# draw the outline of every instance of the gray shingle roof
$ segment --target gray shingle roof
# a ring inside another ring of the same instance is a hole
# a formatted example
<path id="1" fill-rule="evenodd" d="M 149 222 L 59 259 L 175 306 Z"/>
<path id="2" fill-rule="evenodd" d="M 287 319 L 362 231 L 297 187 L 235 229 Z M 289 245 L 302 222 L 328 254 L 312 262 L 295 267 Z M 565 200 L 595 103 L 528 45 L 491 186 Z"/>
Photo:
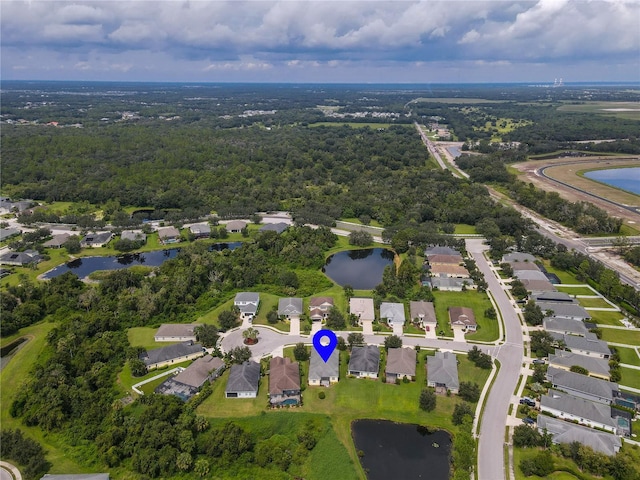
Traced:
<path id="1" fill-rule="evenodd" d="M 255 303 L 255 304 L 259 303 L 259 293 L 253 292 L 240 292 L 235 295 L 234 302 L 235 304 L 240 303 Z"/>
<path id="2" fill-rule="evenodd" d="M 158 363 L 185 356 L 194 354 L 202 351 L 202 345 L 200 344 L 189 341 L 147 351 L 146 354 L 141 354 L 140 359 L 147 365 L 152 365 Z"/>
<path id="3" fill-rule="evenodd" d="M 217 370 L 224 366 L 224 362 L 220 358 L 207 355 L 197 359 L 183 371 L 174 377 L 174 380 L 183 384 L 195 387 L 200 387 L 207 379 L 212 372 Z"/>
<path id="4" fill-rule="evenodd" d="M 611 352 L 606 342 L 598 339 L 595 334 L 588 332 L 584 337 L 573 335 L 564 335 L 564 342 L 567 348 L 571 350 L 579 350 L 588 351 L 605 355 L 610 355 Z"/>
<path id="5" fill-rule="evenodd" d="M 382 302 L 380 306 L 380 319 L 385 319 L 386 318 L 389 323 L 403 325 L 405 320 L 404 304 L 400 303 Z"/>
<path id="6" fill-rule="evenodd" d="M 196 235 L 208 235 L 211 233 L 211 229 L 209 224 L 207 223 L 198 223 L 200 224 L 195 224 L 190 226 L 189 228 L 192 233 Z"/>
<path id="7" fill-rule="evenodd" d="M 410 314 L 412 319 L 419 318 L 425 323 L 431 323 L 435 324 L 437 321 L 434 306 L 432 302 L 420 301 L 410 301 Z"/>
<path id="8" fill-rule="evenodd" d="M 537 302 L 559 302 L 576 303 L 576 298 L 572 297 L 567 293 L 563 292 L 543 292 L 531 296 L 531 300 L 532 299 Z"/>
<path id="9" fill-rule="evenodd" d="M 146 239 L 146 234 L 140 231 L 128 230 L 124 230 L 121 234 L 121 239 L 123 240 L 138 241 L 145 241 Z"/>
<path id="10" fill-rule="evenodd" d="M 553 316 L 558 317 L 588 319 L 592 317 L 583 307 L 577 304 L 562 302 L 535 302 L 541 309 L 543 313 L 549 310 L 553 312 Z"/>
<path id="11" fill-rule="evenodd" d="M 619 437 L 613 434 L 600 431 L 543 415 L 538 415 L 537 420 L 538 429 L 541 433 L 545 430 L 553 435 L 553 442 L 559 444 L 568 444 L 576 441 L 582 444 L 590 447 L 595 451 L 602 453 L 609 456 L 613 456 L 621 447 L 621 441 Z"/>
<path id="12" fill-rule="evenodd" d="M 527 253 L 514 252 L 507 254 L 502 257 L 502 263 L 515 262 L 523 262 L 527 261 L 530 262 L 534 262 L 536 258 L 532 255 Z"/>
<path id="13" fill-rule="evenodd" d="M 348 370 L 352 372 L 364 372 L 377 374 L 379 370 L 380 354 L 379 347 L 372 345 L 368 345 L 361 347 L 353 347 L 348 367 Z"/>
<path id="14" fill-rule="evenodd" d="M 569 333 L 576 335 L 584 336 L 589 332 L 585 324 L 580 320 L 575 320 L 566 318 L 552 317 L 546 317 L 543 321 L 544 329 L 549 332 L 555 332 L 564 334 Z"/>
<path id="15" fill-rule="evenodd" d="M 108 242 L 112 237 L 112 232 L 93 232 L 95 233 L 90 233 L 85 236 L 81 241 L 81 243 L 90 244 L 99 244 Z"/>
<path id="16" fill-rule="evenodd" d="M 67 241 L 71 236 L 69 233 L 61 233 L 63 234 L 59 234 L 52 236 L 54 237 L 43 244 L 44 247 L 59 247 Z"/>
<path id="17" fill-rule="evenodd" d="M 339 377 L 339 353 L 337 349 L 333 351 L 326 364 L 314 347 L 311 351 L 310 364 L 308 377 L 309 381 L 314 380 L 319 381 L 323 378 L 330 377 Z"/>
<path id="18" fill-rule="evenodd" d="M 555 354 L 549 354 L 549 366 L 553 368 L 561 366 L 567 368 L 576 365 L 587 369 L 590 373 L 609 377 L 609 367 L 608 360 L 606 359 L 582 355 L 562 350 L 557 350 L 556 348 Z"/>
<path id="19" fill-rule="evenodd" d="M 290 297 L 279 299 L 278 308 L 278 315 L 301 315 L 303 311 L 303 303 L 302 298 L 297 298 Z"/>
<path id="20" fill-rule="evenodd" d="M 162 324 L 158 329 L 154 337 L 173 337 L 194 336 L 196 327 L 200 326 L 200 324 Z"/>
<path id="21" fill-rule="evenodd" d="M 570 390 L 611 400 L 614 396 L 614 392 L 618 392 L 618 384 L 604 380 L 560 369 L 549 367 L 547 372 L 547 376 L 555 387 L 565 390 Z"/>
<path id="22" fill-rule="evenodd" d="M 227 393 L 244 392 L 257 392 L 258 390 L 260 375 L 260 365 L 252 361 L 243 363 L 242 365 L 232 365 L 226 387 L 225 392 Z"/>
<path id="23" fill-rule="evenodd" d="M 289 226 L 287 223 L 279 222 L 281 223 L 271 223 L 263 225 L 259 230 L 260 232 L 269 231 L 274 231 L 280 234 L 281 233 L 285 231 Z"/>
<path id="24" fill-rule="evenodd" d="M 396 374 L 414 376 L 416 371 L 416 351 L 412 348 L 390 348 L 388 351 L 386 370 L 386 374 Z"/>
<path id="25" fill-rule="evenodd" d="M 427 356 L 427 375 L 429 383 L 433 382 L 433 383 L 446 385 L 447 388 L 451 390 L 459 388 L 457 361 L 456 355 L 450 352 L 436 352 L 434 356 Z"/>
<path id="26" fill-rule="evenodd" d="M 425 256 L 436 255 L 460 255 L 460 252 L 450 247 L 442 246 L 435 246 L 425 250 Z"/>
<path id="27" fill-rule="evenodd" d="M 9 238 L 13 236 L 21 234 L 20 230 L 13 228 L 0 228 L 0 241 Z"/>
<path id="28" fill-rule="evenodd" d="M 611 416 L 611 406 L 587 400 L 555 390 L 550 389 L 547 395 L 542 395 L 540 402 L 541 408 L 549 408 L 567 413 L 574 416 L 613 427 L 616 427 L 616 422 Z"/>

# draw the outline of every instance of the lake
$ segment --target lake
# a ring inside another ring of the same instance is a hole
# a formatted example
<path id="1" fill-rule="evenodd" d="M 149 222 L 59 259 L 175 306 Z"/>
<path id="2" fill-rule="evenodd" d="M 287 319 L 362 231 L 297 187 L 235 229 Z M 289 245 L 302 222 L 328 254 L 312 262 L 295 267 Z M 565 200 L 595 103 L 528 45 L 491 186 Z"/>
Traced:
<path id="1" fill-rule="evenodd" d="M 360 460 L 369 480 L 382 480 L 397 479 L 410 480 L 414 479 L 449 480 L 450 466 L 451 436 L 446 431 L 438 430 L 432 433 L 428 433 L 426 428 L 417 425 L 396 423 L 382 420 L 357 420 L 352 423 L 352 434 L 356 449 L 364 453 Z"/>
<path id="2" fill-rule="evenodd" d="M 180 250 L 179 248 L 168 249 L 141 253 L 122 254 L 124 255 L 85 257 L 76 259 L 66 264 L 60 265 L 42 275 L 43 279 L 50 279 L 58 276 L 70 271 L 75 274 L 81 279 L 96 271 L 125 269 L 134 265 L 140 265 L 154 267 L 159 266 L 167 260 L 176 257 Z M 221 251 L 225 249 L 233 250 L 241 246 L 243 242 L 230 242 L 228 243 L 217 243 L 209 246 L 209 251 Z"/>
<path id="3" fill-rule="evenodd" d="M 323 272 L 336 283 L 341 286 L 349 285 L 357 290 L 367 290 L 372 289 L 382 282 L 382 277 L 385 267 L 393 263 L 394 255 L 393 251 L 382 248 L 370 248 L 372 249 L 353 250 L 343 251 L 330 256 L 327 260 L 323 268 Z"/>
<path id="4" fill-rule="evenodd" d="M 629 168 L 625 168 L 598 170 L 589 171 L 584 173 L 584 176 L 588 178 L 635 194 L 640 195 L 640 167 L 633 167 Z"/>

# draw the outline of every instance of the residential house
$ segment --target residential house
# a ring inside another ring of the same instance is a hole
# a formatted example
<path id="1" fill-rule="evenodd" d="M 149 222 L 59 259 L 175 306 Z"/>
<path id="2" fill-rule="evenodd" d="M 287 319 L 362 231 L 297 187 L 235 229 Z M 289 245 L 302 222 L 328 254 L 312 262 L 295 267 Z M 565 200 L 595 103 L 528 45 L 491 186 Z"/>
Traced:
<path id="1" fill-rule="evenodd" d="M 519 271 L 534 271 L 539 272 L 541 271 L 537 264 L 532 262 L 520 262 L 516 261 L 514 262 L 510 262 L 508 263 L 511 267 L 514 272 Z"/>
<path id="2" fill-rule="evenodd" d="M 332 297 L 312 297 L 309 303 L 310 315 L 311 321 L 321 321 L 325 319 L 328 315 L 331 309 L 334 305 L 334 301 Z"/>
<path id="3" fill-rule="evenodd" d="M 581 336 L 583 337 L 590 332 L 582 321 L 552 316 L 543 318 L 543 326 L 546 331 L 550 333 L 557 333 L 563 335 L 567 334 Z"/>
<path id="4" fill-rule="evenodd" d="M 110 473 L 84 473 L 82 474 L 46 474 L 39 480 L 110 480 Z"/>
<path id="5" fill-rule="evenodd" d="M 240 220 L 234 220 L 227 222 L 225 226 L 228 232 L 233 233 L 240 233 L 243 229 L 247 227 L 247 222 Z"/>
<path id="6" fill-rule="evenodd" d="M 387 356 L 386 369 L 385 373 L 387 383 L 393 383 L 397 380 L 401 380 L 407 378 L 411 380 L 415 377 L 416 369 L 416 352 L 414 348 L 389 348 Z"/>
<path id="7" fill-rule="evenodd" d="M 564 335 L 563 340 L 566 346 L 571 352 L 583 355 L 606 359 L 610 358 L 611 352 L 606 342 L 598 339 L 596 335 L 589 332 L 584 337 L 572 335 Z"/>
<path id="8" fill-rule="evenodd" d="M 20 235 L 21 231 L 17 229 L 13 228 L 0 228 L 0 241 L 3 241 L 14 236 Z"/>
<path id="9" fill-rule="evenodd" d="M 12 201 L 7 197 L 2 197 L 0 200 L 0 209 L 5 209 L 9 212 L 16 212 L 20 213 L 31 208 L 35 205 L 35 201 L 31 200 Z"/>
<path id="10" fill-rule="evenodd" d="M 569 422 L 542 415 L 537 416 L 537 428 L 540 433 L 548 433 L 552 435 L 552 442 L 555 444 L 570 444 L 576 442 L 586 446 L 590 447 L 595 451 L 609 456 L 613 456 L 620 450 L 622 442 L 618 436 L 589 428 Z"/>
<path id="11" fill-rule="evenodd" d="M 0 256 L 0 264 L 19 266 L 24 266 L 39 263 L 42 259 L 41 255 L 37 251 L 28 249 L 22 252 L 11 252 L 11 251 Z"/>
<path id="12" fill-rule="evenodd" d="M 471 308 L 463 307 L 449 307 L 449 312 L 450 324 L 452 328 L 456 328 L 461 329 L 464 331 L 470 331 L 474 332 L 477 328 L 477 324 L 475 318 L 474 312 Z"/>
<path id="13" fill-rule="evenodd" d="M 175 243 L 180 241 L 180 231 L 176 228 L 172 226 L 168 226 L 170 227 L 165 227 L 158 229 L 158 235 L 160 243 L 165 244 Z"/>
<path id="14" fill-rule="evenodd" d="M 350 314 L 356 315 L 359 319 L 360 323 L 364 321 L 371 321 L 375 320 L 374 300 L 371 298 L 358 298 L 352 297 L 349 302 L 349 306 Z"/>
<path id="15" fill-rule="evenodd" d="M 586 369 L 591 376 L 608 380 L 610 379 L 608 359 L 587 356 L 567 351 L 556 349 L 554 354 L 549 354 L 549 367 L 563 369 L 569 371 L 574 366 L 578 366 Z"/>
<path id="16" fill-rule="evenodd" d="M 72 236 L 68 233 L 58 234 L 53 236 L 49 241 L 44 242 L 43 246 L 46 248 L 62 248 L 63 244 Z"/>
<path id="17" fill-rule="evenodd" d="M 536 302 L 536 306 L 537 304 L 543 312 L 554 312 L 550 315 L 559 318 L 564 318 L 574 320 L 579 320 L 583 321 L 588 320 L 591 318 L 590 314 L 581 306 L 578 304 L 563 302 Z"/>
<path id="18" fill-rule="evenodd" d="M 357 347 L 353 347 L 348 367 L 348 374 L 360 378 L 378 378 L 380 358 L 380 351 L 378 347 L 374 345 L 366 345 L 368 346 Z"/>
<path id="19" fill-rule="evenodd" d="M 240 292 L 236 294 L 234 301 L 234 306 L 238 307 L 240 311 L 240 315 L 242 319 L 246 319 L 253 320 L 258 312 L 260 301 L 259 293 L 253 292 Z"/>
<path id="20" fill-rule="evenodd" d="M 298 362 L 292 362 L 289 358 L 273 357 L 270 362 L 269 387 L 270 404 L 273 406 L 296 405 L 301 404 L 300 368 Z"/>
<path id="21" fill-rule="evenodd" d="M 422 301 L 410 301 L 410 312 L 411 318 L 414 322 L 417 321 L 421 327 L 426 328 L 428 327 L 434 329 L 437 327 L 437 321 L 433 302 Z"/>
<path id="22" fill-rule="evenodd" d="M 475 288 L 474 282 L 469 278 L 461 278 L 439 277 L 432 277 L 425 283 L 435 290 L 448 291 L 462 291 L 466 288 Z"/>
<path id="23" fill-rule="evenodd" d="M 128 240 L 134 242 L 139 242 L 143 244 L 146 243 L 146 234 L 141 231 L 137 230 L 124 230 L 121 234 L 121 240 Z"/>
<path id="24" fill-rule="evenodd" d="M 393 326 L 397 325 L 401 327 L 405 324 L 405 315 L 404 304 L 400 303 L 382 302 L 380 306 L 380 319 L 385 320 L 389 326 Z"/>
<path id="25" fill-rule="evenodd" d="M 531 299 L 537 302 L 564 303 L 577 303 L 576 299 L 568 294 L 564 292 L 543 292 L 531 296 Z"/>
<path id="26" fill-rule="evenodd" d="M 113 236 L 112 232 L 94 232 L 86 235 L 80 242 L 81 247 L 85 248 L 89 247 L 94 248 L 98 248 L 103 247 L 109 243 Z"/>
<path id="27" fill-rule="evenodd" d="M 324 361 L 315 348 L 311 348 L 311 353 L 309 371 L 308 377 L 309 385 L 316 386 L 323 386 L 327 387 L 339 381 L 339 351 L 335 348 L 326 362 Z"/>
<path id="28" fill-rule="evenodd" d="M 514 252 L 503 255 L 501 263 L 520 262 L 529 262 L 533 263 L 537 259 L 533 255 L 525 253 Z"/>
<path id="29" fill-rule="evenodd" d="M 154 338 L 154 342 L 184 342 L 189 341 L 194 342 L 197 340 L 195 330 L 201 324 L 162 324 L 155 333 Z"/>
<path id="30" fill-rule="evenodd" d="M 518 278 L 522 283 L 528 292 L 530 292 L 533 294 L 544 292 L 551 292 L 556 290 L 552 283 L 548 280 L 532 279 L 526 279 Z M 519 276 L 522 272 L 520 271 L 518 272 L 514 272 L 514 276 Z"/>
<path id="31" fill-rule="evenodd" d="M 189 341 L 187 342 L 179 343 L 156 349 L 150 350 L 140 354 L 140 358 L 145 364 L 149 370 L 186 361 L 193 360 L 203 355 L 203 349 L 201 344 Z"/>
<path id="32" fill-rule="evenodd" d="M 458 370 L 457 359 L 455 354 L 451 352 L 445 352 L 437 351 L 434 356 L 427 356 L 427 386 L 435 388 L 437 394 L 445 394 L 449 391 L 457 395 L 459 389 Z"/>
<path id="33" fill-rule="evenodd" d="M 616 434 L 616 422 L 611 416 L 611 407 L 608 405 L 591 401 L 552 389 L 550 389 L 547 395 L 542 395 L 540 403 L 540 408 L 541 412 L 546 412 L 556 417 L 570 421 L 574 421 L 587 426 L 604 430 Z"/>
<path id="34" fill-rule="evenodd" d="M 289 224 L 282 222 L 278 222 L 280 223 L 270 223 L 266 224 L 261 227 L 260 226 L 259 232 L 274 231 L 279 234 L 285 231 L 289 226 Z"/>
<path id="35" fill-rule="evenodd" d="M 462 256 L 459 254 L 450 255 L 442 254 L 434 254 L 427 257 L 429 264 L 449 264 L 458 265 L 463 262 Z"/>
<path id="36" fill-rule="evenodd" d="M 209 223 L 201 223 L 197 224 L 194 224 L 189 227 L 190 232 L 194 235 L 196 239 L 209 238 L 211 233 L 211 229 Z"/>
<path id="37" fill-rule="evenodd" d="M 445 246 L 436 246 L 425 249 L 425 257 L 429 258 L 430 256 L 439 255 L 455 255 L 460 256 L 460 252 L 453 248 Z"/>
<path id="38" fill-rule="evenodd" d="M 225 398 L 256 398 L 259 386 L 260 374 L 260 365 L 253 361 L 247 361 L 240 365 L 232 365 L 230 371 L 225 391 Z"/>
<path id="39" fill-rule="evenodd" d="M 470 274 L 466 268 L 462 266 L 453 264 L 435 263 L 430 263 L 430 272 L 433 277 L 460 278 L 470 278 Z"/>
<path id="40" fill-rule="evenodd" d="M 296 317 L 300 317 L 303 312 L 303 302 L 302 298 L 288 297 L 279 299 L 278 308 L 278 315 L 288 318 Z"/>
<path id="41" fill-rule="evenodd" d="M 174 395 L 186 402 L 197 393 L 205 383 L 217 378 L 223 371 L 225 366 L 224 362 L 219 358 L 206 355 L 197 359 L 183 371 L 161 383 L 159 386 L 154 389 L 155 393 L 167 395 Z"/>
<path id="42" fill-rule="evenodd" d="M 570 394 L 587 400 L 610 405 L 614 397 L 618 396 L 619 392 L 618 384 L 604 380 L 556 368 L 549 367 L 546 375 L 553 388 L 564 391 Z"/>

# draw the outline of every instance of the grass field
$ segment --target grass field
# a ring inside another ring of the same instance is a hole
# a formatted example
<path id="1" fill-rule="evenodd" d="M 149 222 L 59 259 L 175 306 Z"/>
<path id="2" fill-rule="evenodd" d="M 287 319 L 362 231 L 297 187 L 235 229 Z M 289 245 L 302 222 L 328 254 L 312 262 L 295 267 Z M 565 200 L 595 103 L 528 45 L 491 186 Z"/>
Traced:
<path id="1" fill-rule="evenodd" d="M 477 233 L 476 228 L 474 225 L 461 224 L 456 224 L 454 233 L 457 234 L 475 234 Z"/>
<path id="2" fill-rule="evenodd" d="M 622 376 L 621 380 L 618 383 L 622 385 L 637 389 L 640 389 L 640 370 L 633 369 L 622 367 L 620 367 L 620 371 Z"/>
<path id="3" fill-rule="evenodd" d="M 586 286 L 580 286 L 572 287 L 565 285 L 554 285 L 558 291 L 567 293 L 572 296 L 577 295 L 595 295 L 596 293 L 590 287 Z M 552 272 L 555 273 L 557 272 Z"/>
<path id="4" fill-rule="evenodd" d="M 487 295 L 473 290 L 469 290 L 464 292 L 434 291 L 435 299 L 435 308 L 438 321 L 438 331 L 443 330 L 446 336 L 453 337 L 453 332 L 449 324 L 448 308 L 454 306 L 462 306 L 471 308 L 474 312 L 479 327 L 476 333 L 469 334 L 465 335 L 468 340 L 481 341 L 492 341 L 498 339 L 498 324 L 497 320 L 486 319 L 484 315 L 485 310 L 491 307 L 491 303 Z"/>
<path id="5" fill-rule="evenodd" d="M 640 365 L 640 357 L 635 349 L 631 348 L 623 347 L 615 347 L 620 355 L 620 363 L 623 363 L 633 365 Z"/>
<path id="6" fill-rule="evenodd" d="M 566 103 L 558 107 L 557 111 L 567 112 L 586 113 L 603 115 L 634 120 L 640 120 L 640 109 L 637 102 L 616 102 L 595 101 L 591 102 L 582 102 L 578 104 Z"/>
<path id="7" fill-rule="evenodd" d="M 130 345 L 134 347 L 140 346 L 148 350 L 174 344 L 180 342 L 163 342 L 159 343 L 154 341 L 154 336 L 157 330 L 157 327 L 135 327 L 128 329 L 127 334 Z"/>
<path id="8" fill-rule="evenodd" d="M 588 312 L 591 316 L 594 322 L 598 324 L 618 326 L 622 326 L 623 325 L 620 320 L 624 317 L 620 312 L 608 311 L 588 310 Z"/>
<path id="9" fill-rule="evenodd" d="M 640 346 L 640 331 L 635 331 L 619 329 L 602 328 L 602 339 L 608 342 L 617 343 L 636 346 Z"/>
<path id="10" fill-rule="evenodd" d="M 580 305 L 586 308 L 612 308 L 610 304 L 605 301 L 604 299 L 599 297 L 600 298 L 579 298 L 577 299 Z"/>

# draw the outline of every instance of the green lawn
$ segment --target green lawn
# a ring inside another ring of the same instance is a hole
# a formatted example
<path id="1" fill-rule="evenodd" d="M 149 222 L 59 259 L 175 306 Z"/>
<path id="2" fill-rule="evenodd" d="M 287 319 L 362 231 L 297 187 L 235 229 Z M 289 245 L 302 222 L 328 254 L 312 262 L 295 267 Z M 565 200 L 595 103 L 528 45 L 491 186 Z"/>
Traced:
<path id="1" fill-rule="evenodd" d="M 556 274 L 560 279 L 562 284 L 569 284 L 573 285 L 578 284 L 583 284 L 585 283 L 580 281 L 570 272 L 556 269 L 549 264 L 551 263 L 547 260 L 544 260 L 543 263 L 548 272 Z M 590 289 L 590 293 L 586 294 L 594 294 Z M 580 293 L 574 292 L 575 295 Z"/>
<path id="2" fill-rule="evenodd" d="M 460 224 L 456 224 L 454 233 L 457 234 L 475 234 L 477 233 L 475 225 Z"/>
<path id="3" fill-rule="evenodd" d="M 586 480 L 602 480 L 602 477 L 597 477 L 581 471 L 574 462 L 561 456 L 553 455 L 554 463 L 557 470 L 543 480 L 571 480 L 575 479 Z M 528 458 L 534 457 L 540 450 L 536 448 L 514 448 L 514 468 L 516 480 L 541 480 L 541 477 L 533 476 L 525 477 L 519 467 L 521 460 Z"/>
<path id="4" fill-rule="evenodd" d="M 154 341 L 154 336 L 157 330 L 157 327 L 135 327 L 128 329 L 127 334 L 130 345 L 134 347 L 140 346 L 148 350 L 170 345 L 180 342 L 163 342 L 159 343 Z"/>
<path id="5" fill-rule="evenodd" d="M 623 315 L 619 312 L 612 311 L 608 311 L 588 310 L 589 315 L 591 315 L 593 322 L 599 324 L 617 326 L 623 326 L 622 322 L 619 320 L 623 319 Z"/>
<path id="6" fill-rule="evenodd" d="M 358 224 L 362 225 L 362 222 L 357 218 L 352 217 L 350 218 L 340 218 L 339 220 L 341 221 Z M 369 226 L 382 228 L 382 225 L 376 220 L 372 219 L 368 225 Z"/>
<path id="7" fill-rule="evenodd" d="M 615 347 L 619 353 L 620 359 L 620 363 L 623 363 L 633 365 L 640 365 L 640 357 L 635 349 L 631 348 L 623 347 Z"/>
<path id="8" fill-rule="evenodd" d="M 598 298 L 579 298 L 577 299 L 580 305 L 586 308 L 611 308 L 613 307 L 602 298 L 600 297 Z"/>
<path id="9" fill-rule="evenodd" d="M 622 375 L 622 379 L 618 383 L 622 385 L 637 389 L 640 389 L 640 370 L 633 369 L 622 367 L 620 367 L 620 371 Z M 636 361 L 636 366 L 638 363 Z"/>
<path id="10" fill-rule="evenodd" d="M 618 329 L 602 328 L 602 339 L 608 342 L 625 344 L 630 345 L 636 346 L 640 346 L 640 331 L 634 331 L 623 329 Z"/>
<path id="11" fill-rule="evenodd" d="M 579 286 L 573 287 L 565 285 L 554 285 L 558 291 L 567 293 L 572 296 L 579 295 L 595 295 L 596 293 L 590 287 L 586 286 Z"/>
<path id="12" fill-rule="evenodd" d="M 474 312 L 479 327 L 477 332 L 466 335 L 467 340 L 482 341 L 492 341 L 498 339 L 498 321 L 485 318 L 484 311 L 492 306 L 490 301 L 486 293 L 482 293 L 472 290 L 462 292 L 434 291 L 436 316 L 438 320 L 438 330 L 444 330 L 446 336 L 452 337 L 453 333 L 449 323 L 448 308 L 454 306 L 470 307 Z"/>

